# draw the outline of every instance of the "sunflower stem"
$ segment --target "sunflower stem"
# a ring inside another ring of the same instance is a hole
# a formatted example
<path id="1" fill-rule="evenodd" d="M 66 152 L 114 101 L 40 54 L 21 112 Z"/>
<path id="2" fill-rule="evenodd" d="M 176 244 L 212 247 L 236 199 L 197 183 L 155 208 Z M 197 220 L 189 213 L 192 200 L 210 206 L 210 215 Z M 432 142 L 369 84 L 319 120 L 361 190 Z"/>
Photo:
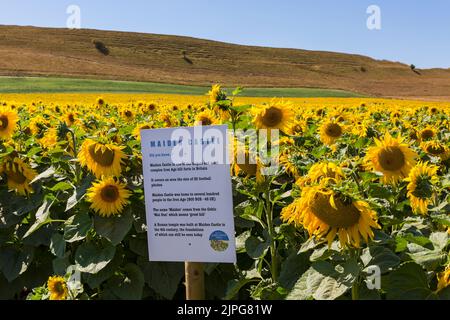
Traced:
<path id="1" fill-rule="evenodd" d="M 269 186 L 265 189 L 266 211 L 266 217 L 270 242 L 271 264 L 270 270 L 271 268 L 272 279 L 275 284 L 278 279 L 278 265 L 276 248 L 275 233 L 273 222 L 273 208 L 270 199 L 270 190 Z"/>

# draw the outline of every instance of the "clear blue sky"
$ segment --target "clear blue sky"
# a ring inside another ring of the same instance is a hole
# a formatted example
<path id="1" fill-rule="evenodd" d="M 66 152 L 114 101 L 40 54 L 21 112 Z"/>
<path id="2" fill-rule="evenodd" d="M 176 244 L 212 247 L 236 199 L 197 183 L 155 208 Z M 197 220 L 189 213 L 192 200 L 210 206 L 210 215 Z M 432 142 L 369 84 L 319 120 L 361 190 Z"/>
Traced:
<path id="1" fill-rule="evenodd" d="M 65 27 L 67 18 L 66 9 L 69 4 L 76 4 L 81 8 L 82 28 L 130 31 L 190 36 L 242 44 L 332 51 L 363 54 L 379 59 L 393 60 L 415 65 L 422 68 L 437 67 L 450 68 L 450 0 L 370 0 L 239 0 L 136 0 L 120 1 L 100 0 L 0 0 L 0 24 L 28 25 L 56 27 Z M 381 8 L 381 30 L 371 31 L 366 27 L 367 7 L 374 4 Z"/>

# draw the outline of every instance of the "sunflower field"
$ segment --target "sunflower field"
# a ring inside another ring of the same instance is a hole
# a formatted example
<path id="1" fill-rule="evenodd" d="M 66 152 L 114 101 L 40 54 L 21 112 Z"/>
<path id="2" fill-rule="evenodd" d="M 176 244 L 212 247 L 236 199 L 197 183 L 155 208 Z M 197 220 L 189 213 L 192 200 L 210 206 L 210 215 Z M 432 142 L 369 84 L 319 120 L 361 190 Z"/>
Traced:
<path id="1" fill-rule="evenodd" d="M 71 299 L 184 299 L 184 264 L 148 262 L 140 135 L 142 129 L 202 125 L 228 124 L 231 129 L 261 129 L 280 130 L 281 134 L 276 144 L 280 151 L 278 172 L 269 176 L 260 175 L 263 164 L 250 146 L 246 150 L 246 163 L 232 163 L 234 208 L 238 264 L 205 264 L 206 295 L 208 299 L 293 299 L 297 300 L 354 299 L 450 299 L 450 171 L 450 103 L 360 98 L 343 99 L 325 98 L 288 100 L 238 97 L 239 89 L 229 95 L 218 86 L 213 86 L 208 97 L 133 95 L 0 95 L 0 299 L 62 300 Z"/>

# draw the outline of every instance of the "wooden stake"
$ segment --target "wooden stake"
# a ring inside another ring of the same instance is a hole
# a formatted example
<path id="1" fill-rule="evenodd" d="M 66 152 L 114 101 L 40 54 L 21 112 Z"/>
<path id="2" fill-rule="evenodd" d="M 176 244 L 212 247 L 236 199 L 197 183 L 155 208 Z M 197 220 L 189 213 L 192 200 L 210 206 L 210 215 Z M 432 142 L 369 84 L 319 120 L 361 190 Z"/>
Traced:
<path id="1" fill-rule="evenodd" d="M 186 300 L 204 300 L 205 298 L 204 268 L 203 263 L 185 262 L 185 273 L 186 283 L 185 281 L 186 289 Z"/>

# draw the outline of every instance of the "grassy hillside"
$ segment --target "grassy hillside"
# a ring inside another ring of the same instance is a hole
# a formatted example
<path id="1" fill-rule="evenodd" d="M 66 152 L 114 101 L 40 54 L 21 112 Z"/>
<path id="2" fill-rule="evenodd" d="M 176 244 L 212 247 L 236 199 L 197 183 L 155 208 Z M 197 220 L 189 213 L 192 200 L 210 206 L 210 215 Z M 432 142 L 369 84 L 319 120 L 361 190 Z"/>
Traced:
<path id="1" fill-rule="evenodd" d="M 73 79 L 60 78 L 0 77 L 0 93 L 45 93 L 83 92 L 140 93 L 165 93 L 172 94 L 203 95 L 210 89 L 208 87 L 165 84 L 157 83 L 122 81 L 100 80 Z M 255 97 L 355 97 L 360 96 L 350 92 L 338 90 L 299 88 L 246 88 L 240 96 Z"/>
<path id="2" fill-rule="evenodd" d="M 0 76 L 54 76 L 68 78 L 78 78 L 138 81 L 200 86 L 207 86 L 213 83 L 220 83 L 226 86 L 297 88 L 320 88 L 337 89 L 374 96 L 397 97 L 418 97 L 441 98 L 450 97 L 450 70 L 436 69 L 412 71 L 408 64 L 375 60 L 364 56 L 327 52 L 245 46 L 184 37 L 136 33 L 90 30 L 77 30 L 8 26 L 0 26 Z M 92 41 L 102 42 L 107 50 L 107 55 L 100 52 Z"/>

